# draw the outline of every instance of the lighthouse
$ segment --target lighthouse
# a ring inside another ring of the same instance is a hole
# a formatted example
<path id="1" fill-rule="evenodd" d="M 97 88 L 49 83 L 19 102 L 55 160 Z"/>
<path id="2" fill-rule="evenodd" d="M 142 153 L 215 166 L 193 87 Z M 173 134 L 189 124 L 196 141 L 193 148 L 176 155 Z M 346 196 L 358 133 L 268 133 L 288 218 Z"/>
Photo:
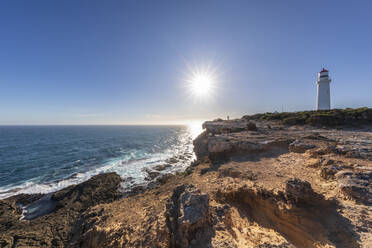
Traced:
<path id="1" fill-rule="evenodd" d="M 317 93 L 316 106 L 316 110 L 330 110 L 331 106 L 330 101 L 330 85 L 331 79 L 330 79 L 328 74 L 328 70 L 327 70 L 323 68 L 318 74 L 318 78 L 316 82 L 317 86 Z"/>

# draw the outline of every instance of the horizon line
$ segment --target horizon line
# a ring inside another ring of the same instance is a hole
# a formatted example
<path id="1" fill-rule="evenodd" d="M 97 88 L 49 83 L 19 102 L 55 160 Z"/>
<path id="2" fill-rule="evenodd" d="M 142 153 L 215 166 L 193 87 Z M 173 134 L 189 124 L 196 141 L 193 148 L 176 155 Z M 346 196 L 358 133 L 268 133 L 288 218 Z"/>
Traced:
<path id="1" fill-rule="evenodd" d="M 207 121 L 206 119 L 204 120 L 199 119 L 197 120 L 173 121 L 155 122 L 142 122 L 134 123 L 136 122 L 130 123 L 13 123 L 5 124 L 0 123 L 0 127 L 3 126 L 181 126 L 200 123 Z"/>

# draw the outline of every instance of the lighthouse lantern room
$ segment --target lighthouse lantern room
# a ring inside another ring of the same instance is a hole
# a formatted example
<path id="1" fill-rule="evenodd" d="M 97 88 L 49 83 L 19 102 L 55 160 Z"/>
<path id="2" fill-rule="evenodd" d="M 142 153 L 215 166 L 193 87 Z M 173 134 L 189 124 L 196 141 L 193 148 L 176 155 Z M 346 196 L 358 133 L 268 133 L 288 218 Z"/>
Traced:
<path id="1" fill-rule="evenodd" d="M 316 106 L 316 110 L 328 110 L 331 108 L 330 99 L 330 84 L 331 80 L 328 74 L 328 70 L 327 70 L 323 68 L 318 74 L 318 78 L 316 82 L 317 86 L 317 93 Z"/>

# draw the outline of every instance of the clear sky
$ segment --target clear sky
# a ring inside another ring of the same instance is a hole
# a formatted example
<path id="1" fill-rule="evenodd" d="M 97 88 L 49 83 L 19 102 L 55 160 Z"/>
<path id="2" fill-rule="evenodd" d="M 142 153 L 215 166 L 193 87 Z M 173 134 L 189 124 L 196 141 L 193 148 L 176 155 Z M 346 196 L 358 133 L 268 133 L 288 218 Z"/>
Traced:
<path id="1" fill-rule="evenodd" d="M 186 120 L 207 119 L 230 116 L 235 117 L 256 112 L 309 110 L 315 107 L 317 73 L 324 66 L 330 71 L 332 108 L 372 106 L 372 1 L 277 1 L 209 1 L 205 0 L 191 1 L 132 0 L 124 1 L 76 1 L 2 0 L 0 4 L 0 124 L 113 124 L 174 123 Z M 189 77 L 190 69 L 205 68 L 208 64 L 216 73 L 213 95 L 203 98 L 193 96 L 185 79 Z"/>

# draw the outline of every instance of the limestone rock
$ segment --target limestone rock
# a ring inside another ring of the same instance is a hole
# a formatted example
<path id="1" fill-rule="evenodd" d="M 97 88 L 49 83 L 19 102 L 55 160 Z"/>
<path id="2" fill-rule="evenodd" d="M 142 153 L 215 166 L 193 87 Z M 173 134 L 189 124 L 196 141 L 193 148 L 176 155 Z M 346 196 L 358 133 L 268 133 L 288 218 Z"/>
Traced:
<path id="1" fill-rule="evenodd" d="M 156 166 L 152 169 L 159 171 L 162 171 L 172 166 L 171 164 L 167 163 L 165 164 Z"/>
<path id="2" fill-rule="evenodd" d="M 174 164 L 180 161 L 175 157 L 173 157 L 168 159 L 167 158 L 166 162 L 172 164 Z"/>
<path id="3" fill-rule="evenodd" d="M 359 203 L 362 203 L 368 205 L 372 205 L 372 172 L 366 173 L 358 173 L 350 171 L 342 171 L 336 175 L 339 183 L 339 192 L 341 196 L 347 199 L 354 200 Z"/>
<path id="4" fill-rule="evenodd" d="M 156 182 L 162 184 L 166 183 L 168 181 L 175 176 L 173 175 L 175 174 L 168 173 L 166 174 L 165 174 L 156 179 Z"/>
<path id="5" fill-rule="evenodd" d="M 210 220 L 209 203 L 209 195 L 201 193 L 200 191 L 192 185 L 182 185 L 176 188 L 171 198 L 167 203 L 165 216 L 166 214 L 167 224 L 170 230 L 171 235 L 170 244 L 171 247 L 189 247 L 201 245 L 204 240 L 204 233 L 208 228 Z"/>
<path id="6" fill-rule="evenodd" d="M 199 135 L 193 142 L 194 148 L 194 152 L 200 162 L 208 157 L 208 133 L 205 131 Z"/>
<path id="7" fill-rule="evenodd" d="M 154 179 L 160 175 L 160 172 L 152 170 L 148 168 L 147 167 L 144 171 L 149 175 L 145 178 L 145 180 L 150 181 Z"/>
<path id="8" fill-rule="evenodd" d="M 214 135 L 215 134 L 239 132 L 246 130 L 247 130 L 247 121 L 242 119 L 237 119 L 239 120 L 223 121 L 208 121 L 204 123 L 203 124 L 203 128 L 206 129 L 206 132 Z M 249 126 L 252 127 L 252 125 Z"/>
<path id="9" fill-rule="evenodd" d="M 257 131 L 258 129 L 255 123 L 250 121 L 247 123 L 247 130 L 252 131 Z"/>
<path id="10" fill-rule="evenodd" d="M 310 149 L 316 148 L 315 147 L 315 145 L 307 143 L 306 143 L 302 140 L 296 140 L 290 144 L 289 147 L 289 151 L 299 153 L 303 153 Z"/>
<path id="11" fill-rule="evenodd" d="M 316 204 L 316 202 L 322 202 L 322 197 L 314 192 L 309 182 L 300 180 L 301 179 L 293 178 L 295 179 L 291 179 L 286 182 L 286 192 L 285 190 L 286 195 L 286 199 L 299 206 Z"/>
<path id="12" fill-rule="evenodd" d="M 244 171 L 238 169 L 234 167 L 227 166 L 224 166 L 218 170 L 220 178 L 221 177 L 228 177 L 245 179 L 252 180 L 252 181 L 257 179 L 257 175 L 251 171 L 244 170 Z"/>
<path id="13" fill-rule="evenodd" d="M 89 180 L 77 185 L 73 185 L 61 190 L 57 192 L 52 195 L 51 200 L 58 202 L 58 207 L 66 207 L 80 211 L 96 204 L 117 199 L 120 195 L 118 189 L 120 185 L 121 179 L 119 175 L 113 172 L 114 173 L 109 173 L 101 174 L 94 176 Z"/>
<path id="14" fill-rule="evenodd" d="M 35 215 L 38 217 L 31 220 L 20 220 L 21 214 L 16 208 L 17 197 L 13 197 L 5 200 L 0 200 L 0 247 L 65 247 L 71 236 L 72 231 L 76 222 L 83 211 L 92 206 L 101 203 L 111 202 L 119 197 L 120 193 L 117 191 L 121 181 L 120 176 L 115 173 L 108 173 L 95 176 L 87 181 L 77 185 L 73 185 L 52 194 L 51 199 L 57 206 L 53 212 L 42 216 Z M 31 203 L 31 205 L 44 198 L 37 196 L 30 195 L 30 199 L 36 199 L 38 200 Z M 22 194 L 19 198 L 22 203 L 28 202 L 25 200 L 26 196 Z M 40 204 L 35 207 L 44 207 Z"/>
<path id="15" fill-rule="evenodd" d="M 340 168 L 334 165 L 328 165 L 326 166 L 321 168 L 320 175 L 323 178 L 327 180 L 329 179 L 333 179 L 335 178 L 335 174 L 340 170 Z"/>

